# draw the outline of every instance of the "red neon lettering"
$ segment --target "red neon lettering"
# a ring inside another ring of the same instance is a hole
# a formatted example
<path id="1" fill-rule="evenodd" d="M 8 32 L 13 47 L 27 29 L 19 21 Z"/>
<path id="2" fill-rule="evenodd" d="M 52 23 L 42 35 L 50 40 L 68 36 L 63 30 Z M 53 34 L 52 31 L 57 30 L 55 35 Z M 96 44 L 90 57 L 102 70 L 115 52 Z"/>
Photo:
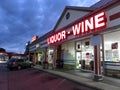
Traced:
<path id="1" fill-rule="evenodd" d="M 82 22 L 81 28 L 82 26 L 81 31 L 83 34 L 84 32 L 84 22 Z"/>
<path id="2" fill-rule="evenodd" d="M 47 38 L 47 43 L 50 44 L 49 38 Z"/>
<path id="3" fill-rule="evenodd" d="M 93 17 L 91 17 L 90 20 L 85 20 L 85 31 L 88 32 L 90 30 L 94 29 Z"/>
<path id="4" fill-rule="evenodd" d="M 32 38 L 32 42 L 36 41 L 38 38 L 38 36 L 35 36 Z"/>
<path id="5" fill-rule="evenodd" d="M 79 24 L 77 24 L 74 26 L 72 26 L 73 34 L 74 35 L 80 34 L 80 30 L 81 24 L 80 22 Z"/>
<path id="6" fill-rule="evenodd" d="M 82 34 L 89 31 L 95 29 L 93 30 L 97 30 L 97 29 L 105 26 L 106 24 L 105 17 L 105 13 L 103 12 L 100 13 L 92 17 L 90 17 L 90 18 L 79 22 L 79 23 L 72 26 L 73 35 L 77 35 Z M 81 32 L 81 33 L 80 34 L 80 32 Z"/>
<path id="7" fill-rule="evenodd" d="M 48 38 L 47 39 L 47 43 L 50 44 L 61 41 L 62 40 L 66 39 L 66 31 L 62 31 L 60 32 L 59 32 L 55 34 Z"/>
<path id="8" fill-rule="evenodd" d="M 76 26 L 72 26 L 73 34 L 74 35 L 79 35 L 80 33 L 84 33 L 84 22 L 79 22 L 81 23 L 74 25 Z"/>
<path id="9" fill-rule="evenodd" d="M 52 36 L 50 41 L 53 43 L 54 41 L 54 36 Z"/>
<path id="10" fill-rule="evenodd" d="M 66 39 L 66 32 L 64 31 L 62 31 L 62 40 L 65 39 Z"/>
<path id="11" fill-rule="evenodd" d="M 54 35 L 54 42 L 58 41 L 57 40 L 57 35 Z"/>
<path id="12" fill-rule="evenodd" d="M 95 28 L 97 28 L 105 26 L 105 14 L 106 13 L 102 12 L 96 15 L 95 16 Z"/>
<path id="13" fill-rule="evenodd" d="M 61 39 L 61 33 L 60 32 L 56 35 L 58 35 L 58 39 L 56 40 L 60 41 Z"/>
<path id="14" fill-rule="evenodd" d="M 92 17 L 85 19 L 87 20 L 83 20 L 79 22 L 72 26 L 73 35 L 78 35 L 82 34 L 87 33 L 91 30 L 93 33 L 93 30 L 98 30 L 99 27 L 100 29 L 106 26 L 106 21 L 105 12 L 101 12 L 93 16 L 90 16 Z M 66 31 L 64 30 L 62 31 L 61 31 L 53 35 L 48 38 L 47 39 L 48 44 L 50 44 L 61 41 L 65 39 L 66 39 Z"/>

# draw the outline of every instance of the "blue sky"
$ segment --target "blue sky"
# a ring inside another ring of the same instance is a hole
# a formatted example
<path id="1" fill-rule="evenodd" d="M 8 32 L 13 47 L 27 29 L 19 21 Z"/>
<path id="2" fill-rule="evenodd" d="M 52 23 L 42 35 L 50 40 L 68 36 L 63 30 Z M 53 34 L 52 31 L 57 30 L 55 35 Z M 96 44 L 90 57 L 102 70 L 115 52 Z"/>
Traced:
<path id="1" fill-rule="evenodd" d="M 66 5 L 67 6 L 83 6 L 88 7 L 99 1 L 100 0 L 0 0 L 0 48 L 5 48 L 6 50 L 7 51 L 12 52 L 23 53 L 25 49 L 25 44 L 27 41 L 31 41 L 31 40 L 34 35 L 38 35 L 39 37 L 51 30 L 52 30 L 56 23 L 63 11 Z"/>

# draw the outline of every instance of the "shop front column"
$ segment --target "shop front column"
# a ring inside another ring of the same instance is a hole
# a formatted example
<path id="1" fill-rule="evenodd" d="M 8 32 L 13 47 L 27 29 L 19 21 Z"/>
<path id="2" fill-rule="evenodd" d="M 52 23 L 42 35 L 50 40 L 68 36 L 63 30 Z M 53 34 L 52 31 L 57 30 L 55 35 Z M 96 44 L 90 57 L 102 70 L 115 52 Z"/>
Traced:
<path id="1" fill-rule="evenodd" d="M 36 64 L 35 61 L 35 52 L 34 50 L 33 60 L 34 64 Z"/>
<path id="2" fill-rule="evenodd" d="M 93 35 L 93 37 L 91 39 L 91 44 L 94 48 L 94 76 L 93 80 L 98 81 L 103 80 L 103 79 L 101 71 L 101 66 L 100 53 L 100 44 L 102 43 L 102 39 L 101 35 Z"/>
<path id="3" fill-rule="evenodd" d="M 56 67 L 56 57 L 57 53 L 56 50 L 56 46 L 54 46 L 53 59 L 53 69 L 57 68 Z"/>
<path id="4" fill-rule="evenodd" d="M 94 71 L 94 76 L 93 80 L 98 81 L 103 80 L 102 74 L 101 71 L 101 66 L 100 53 L 100 45 L 95 45 L 94 48 L 94 68 L 95 66 Z"/>
<path id="5" fill-rule="evenodd" d="M 37 54 L 35 50 L 34 52 L 34 64 L 38 63 L 37 62 Z"/>
<path id="6" fill-rule="evenodd" d="M 30 51 L 28 54 L 28 60 L 30 60 Z"/>
<path id="7" fill-rule="evenodd" d="M 45 58 L 45 62 L 49 62 L 48 61 L 47 58 L 48 60 L 47 52 L 47 48 L 45 48 L 44 52 Z"/>

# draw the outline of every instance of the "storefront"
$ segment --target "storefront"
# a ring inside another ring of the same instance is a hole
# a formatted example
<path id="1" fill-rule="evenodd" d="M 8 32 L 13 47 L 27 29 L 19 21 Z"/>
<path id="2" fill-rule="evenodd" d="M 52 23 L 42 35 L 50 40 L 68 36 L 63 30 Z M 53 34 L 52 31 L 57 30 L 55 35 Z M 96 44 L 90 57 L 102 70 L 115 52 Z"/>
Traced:
<path id="1" fill-rule="evenodd" d="M 120 8 L 120 4 L 119 0 L 112 0 L 111 2 L 107 3 L 101 7 L 97 8 L 89 7 L 66 7 L 63 12 L 59 20 L 58 21 L 50 34 L 48 32 L 46 38 L 44 38 L 44 40 L 40 42 L 42 44 L 42 48 L 46 48 L 46 51 L 45 60 L 47 60 L 54 64 L 52 65 L 55 67 L 60 67 L 70 69 L 93 70 L 94 74 L 94 79 L 97 80 L 101 80 L 102 78 L 102 73 L 108 75 L 107 73 L 111 73 L 111 72 L 115 71 L 120 74 L 120 68 L 119 70 L 120 64 L 120 35 Z M 100 3 L 97 3 L 96 6 L 99 6 Z M 102 67 L 103 69 L 100 68 Z"/>
<path id="2" fill-rule="evenodd" d="M 73 16 L 69 9 L 66 8 L 65 12 L 60 16 L 62 16 L 61 20 L 58 20 L 57 27 L 53 28 L 55 29 L 53 34 L 47 38 L 47 43 L 52 46 L 52 45 L 56 45 L 57 46 L 61 45 L 61 56 L 60 54 L 61 60 L 62 60 L 64 65 L 63 66 L 64 68 L 75 69 L 93 70 L 95 74 L 95 77 L 100 78 L 102 73 L 107 73 L 106 70 L 111 69 L 109 68 L 113 66 L 108 66 L 109 64 L 105 61 L 109 61 L 114 62 L 111 64 L 115 66 L 113 67 L 119 67 L 119 63 L 112 64 L 115 62 L 120 62 L 119 57 L 119 42 L 120 22 L 120 12 L 119 7 L 120 9 L 120 4 L 115 2 L 119 2 L 117 1 L 112 1 L 112 2 L 101 8 L 97 10 L 93 10 L 92 14 L 89 10 L 87 14 L 83 12 L 83 11 L 87 9 L 88 11 L 88 8 L 82 8 L 80 12 L 84 13 L 86 15 L 84 16 L 79 16 L 80 19 L 76 20 L 70 24 L 68 23 L 69 19 L 64 20 L 66 19 L 65 18 L 68 14 L 69 12 L 69 17 L 72 18 L 73 18 Z M 63 22 L 64 24 L 64 25 L 62 24 Z M 103 68 L 103 70 L 100 69 Z M 65 25 L 66 23 L 66 27 Z"/>
<path id="3" fill-rule="evenodd" d="M 84 40 L 85 39 L 77 41 L 76 42 L 76 58 L 77 62 L 76 60 L 77 64 L 76 68 L 86 69 L 89 70 L 93 70 L 94 64 L 93 66 L 94 58 L 94 50 L 93 52 L 94 48 L 94 47 L 90 45 L 90 39 L 86 39 Z"/>
<path id="4" fill-rule="evenodd" d="M 28 43 L 26 47 L 27 47 L 27 51 L 26 49 L 27 52 L 26 54 L 27 54 L 29 60 L 33 62 L 35 64 L 42 62 L 41 61 L 42 53 L 39 42 L 38 35 L 37 37 L 36 35 L 32 37 L 31 42 L 31 44 L 29 41 L 29 45 Z"/>
<path id="5" fill-rule="evenodd" d="M 48 35 L 50 35 L 51 31 L 47 33 L 43 36 L 38 38 L 39 37 L 35 35 L 34 37 L 33 35 L 31 42 L 30 41 L 29 45 L 25 46 L 27 47 L 27 51 L 26 49 L 28 55 L 28 59 L 32 61 L 36 64 L 43 65 L 43 62 L 47 62 L 52 63 L 53 61 L 52 57 L 53 59 L 53 50 L 51 46 L 50 48 L 46 41 Z"/>
<path id="6" fill-rule="evenodd" d="M 104 52 L 105 58 L 104 56 L 105 61 L 104 65 L 105 63 L 105 74 L 109 76 L 120 77 L 120 35 L 119 37 L 120 31 L 115 31 L 116 32 L 112 32 L 104 34 L 104 43 L 105 41 L 104 46 Z M 120 30 L 120 28 L 118 29 Z"/>
<path id="7" fill-rule="evenodd" d="M 105 34 L 104 35 L 104 40 L 105 44 L 104 42 L 105 57 L 105 61 L 116 62 L 120 62 L 120 38 L 119 34 L 120 36 L 120 31 L 115 31 L 117 32 L 112 32 Z M 111 38 L 111 36 L 112 36 L 112 37 Z M 113 36 L 114 36 L 114 37 L 113 38 Z"/>

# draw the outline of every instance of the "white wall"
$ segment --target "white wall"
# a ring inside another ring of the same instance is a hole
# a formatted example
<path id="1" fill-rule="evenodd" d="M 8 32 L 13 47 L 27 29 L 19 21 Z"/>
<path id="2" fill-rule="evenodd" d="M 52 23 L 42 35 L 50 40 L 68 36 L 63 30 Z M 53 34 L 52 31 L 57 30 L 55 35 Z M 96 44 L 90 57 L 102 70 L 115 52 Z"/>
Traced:
<path id="1" fill-rule="evenodd" d="M 107 22 L 107 28 L 112 27 L 118 25 L 120 25 L 120 18 L 115 19 L 111 21 L 110 20 L 110 16 L 115 14 L 119 12 L 120 12 L 120 5 L 118 5 L 108 8 L 107 12 L 106 10 Z"/>
<path id="2" fill-rule="evenodd" d="M 65 26 L 66 26 L 76 20 L 88 14 L 89 12 L 82 11 L 68 10 L 65 14 L 65 15 L 60 22 L 57 28 L 56 27 L 56 31 L 60 29 Z M 66 15 L 69 11 L 70 15 L 70 18 L 68 19 L 66 19 Z"/>

